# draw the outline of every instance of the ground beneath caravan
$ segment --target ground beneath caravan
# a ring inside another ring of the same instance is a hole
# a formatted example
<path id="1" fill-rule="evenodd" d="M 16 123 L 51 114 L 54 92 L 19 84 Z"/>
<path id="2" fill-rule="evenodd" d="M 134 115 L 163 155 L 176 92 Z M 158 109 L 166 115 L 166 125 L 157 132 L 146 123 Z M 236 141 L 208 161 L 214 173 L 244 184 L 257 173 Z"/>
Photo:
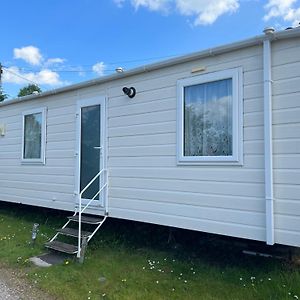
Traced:
<path id="1" fill-rule="evenodd" d="M 68 257 L 60 264 L 46 268 L 36 267 L 30 262 L 30 258 L 45 252 L 44 244 L 64 223 L 68 213 L 0 202 L 0 282 L 2 282 L 3 295 L 9 294 L 11 299 L 26 299 L 48 300 L 46 293 L 60 300 L 137 300 L 141 299 L 146 300 L 196 300 L 200 299 L 215 300 L 230 300 L 234 299 L 253 300 L 281 300 L 300 299 L 300 268 L 298 264 L 288 260 L 266 257 L 258 257 L 244 254 L 245 240 L 236 239 L 178 229 L 170 229 L 166 227 L 109 218 L 90 243 L 87 250 L 84 264 L 79 264 L 73 257 Z M 34 223 L 40 223 L 39 232 L 35 243 L 31 243 L 31 231 Z M 267 250 L 264 243 L 257 243 L 257 250 L 263 252 Z M 42 296 L 38 293 L 42 290 Z M 4 297 L 0 293 L 0 299 Z"/>
<path id="2" fill-rule="evenodd" d="M 1 264 L 0 269 L 0 300 L 34 300 L 38 299 L 49 300 L 54 300 L 54 299 L 38 289 L 31 283 L 24 278 L 23 277 L 27 274 L 20 273 L 12 270 Z"/>

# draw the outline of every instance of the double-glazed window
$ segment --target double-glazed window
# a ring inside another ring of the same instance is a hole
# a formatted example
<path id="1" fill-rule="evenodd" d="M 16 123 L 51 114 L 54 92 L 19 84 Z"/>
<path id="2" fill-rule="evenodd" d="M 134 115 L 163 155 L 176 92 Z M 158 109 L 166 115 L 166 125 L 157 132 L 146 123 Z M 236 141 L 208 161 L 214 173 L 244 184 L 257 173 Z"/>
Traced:
<path id="1" fill-rule="evenodd" d="M 45 127 L 46 109 L 44 108 L 42 109 L 38 109 L 27 111 L 23 113 L 23 131 L 22 154 L 22 162 L 27 163 L 36 163 L 45 164 L 45 137 L 46 125 Z"/>
<path id="2" fill-rule="evenodd" d="M 178 163 L 189 163 L 227 164 L 229 163 L 238 164 L 242 163 L 242 120 L 241 116 L 242 110 L 241 79 L 241 73 L 240 69 L 234 69 L 201 75 L 178 81 Z"/>

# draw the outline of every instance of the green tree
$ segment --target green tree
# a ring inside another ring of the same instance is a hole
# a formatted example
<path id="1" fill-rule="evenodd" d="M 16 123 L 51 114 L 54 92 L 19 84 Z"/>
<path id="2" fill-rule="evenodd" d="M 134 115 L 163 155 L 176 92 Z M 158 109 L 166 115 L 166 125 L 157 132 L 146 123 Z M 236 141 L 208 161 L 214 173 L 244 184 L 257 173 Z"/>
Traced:
<path id="1" fill-rule="evenodd" d="M 29 84 L 28 86 L 21 88 L 18 94 L 18 97 L 22 97 L 25 96 L 30 95 L 36 92 L 38 93 L 42 92 L 42 91 L 39 86 L 38 86 L 34 84 Z"/>
<path id="2" fill-rule="evenodd" d="M 0 102 L 1 102 L 8 98 L 8 95 L 4 93 L 2 89 L 0 87 Z"/>

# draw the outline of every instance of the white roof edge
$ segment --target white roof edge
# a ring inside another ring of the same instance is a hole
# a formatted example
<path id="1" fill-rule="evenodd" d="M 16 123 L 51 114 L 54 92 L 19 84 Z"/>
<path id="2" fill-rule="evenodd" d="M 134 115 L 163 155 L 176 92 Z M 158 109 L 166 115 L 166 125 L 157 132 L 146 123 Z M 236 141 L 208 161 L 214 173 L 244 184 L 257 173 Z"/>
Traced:
<path id="1" fill-rule="evenodd" d="M 44 97 L 91 86 L 135 75 L 146 72 L 148 72 L 162 68 L 191 61 L 197 59 L 220 54 L 240 49 L 261 44 L 266 38 L 270 38 L 272 40 L 286 39 L 296 37 L 300 37 L 300 26 L 292 29 L 275 32 L 269 35 L 265 35 L 265 34 L 253 37 L 252 38 L 229 44 L 208 49 L 190 54 L 146 65 L 132 69 L 123 73 L 116 73 L 103 77 L 63 87 L 36 94 L 29 95 L 24 97 L 16 98 L 0 102 L 0 107 L 3 106 L 28 100 L 38 99 Z"/>

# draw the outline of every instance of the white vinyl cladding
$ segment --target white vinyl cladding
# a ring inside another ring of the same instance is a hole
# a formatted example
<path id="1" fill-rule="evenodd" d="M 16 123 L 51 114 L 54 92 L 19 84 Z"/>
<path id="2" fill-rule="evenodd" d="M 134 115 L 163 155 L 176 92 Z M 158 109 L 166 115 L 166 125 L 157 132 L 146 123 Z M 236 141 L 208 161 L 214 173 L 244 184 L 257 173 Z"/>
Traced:
<path id="1" fill-rule="evenodd" d="M 242 109 L 243 103 L 243 95 L 242 91 L 243 87 L 242 78 L 242 68 L 236 68 L 234 69 L 229 69 L 196 76 L 178 81 L 177 86 L 177 160 L 178 164 L 209 164 L 213 165 L 230 164 L 242 164 L 242 146 L 243 124 L 243 113 Z M 185 88 L 201 84 L 214 83 L 226 79 L 231 79 L 232 101 L 231 116 L 232 132 L 232 155 L 224 156 L 184 156 L 184 106 L 185 101 L 184 90 Z"/>
<path id="2" fill-rule="evenodd" d="M 107 165 L 109 172 L 109 215 L 115 217 L 264 241 L 266 240 L 264 187 L 263 92 L 263 53 L 262 44 L 190 61 L 88 87 L 13 104 L 0 106 L 0 123 L 6 125 L 6 135 L 0 138 L 0 200 L 30 204 L 68 210 L 73 210 L 75 202 L 75 185 L 76 101 L 105 95 L 107 100 Z M 177 81 L 208 73 L 236 68 L 242 68 L 243 92 L 243 165 L 177 165 L 177 126 Z M 273 117 L 275 243 L 300 246 L 300 58 L 300 38 L 272 41 Z M 46 165 L 21 165 L 22 129 L 21 117 L 23 111 L 42 107 L 48 107 L 47 130 Z M 138 93 L 132 100 L 122 93 L 122 86 L 134 86 Z M 206 70 L 196 75 L 190 72 L 201 65 Z"/>

